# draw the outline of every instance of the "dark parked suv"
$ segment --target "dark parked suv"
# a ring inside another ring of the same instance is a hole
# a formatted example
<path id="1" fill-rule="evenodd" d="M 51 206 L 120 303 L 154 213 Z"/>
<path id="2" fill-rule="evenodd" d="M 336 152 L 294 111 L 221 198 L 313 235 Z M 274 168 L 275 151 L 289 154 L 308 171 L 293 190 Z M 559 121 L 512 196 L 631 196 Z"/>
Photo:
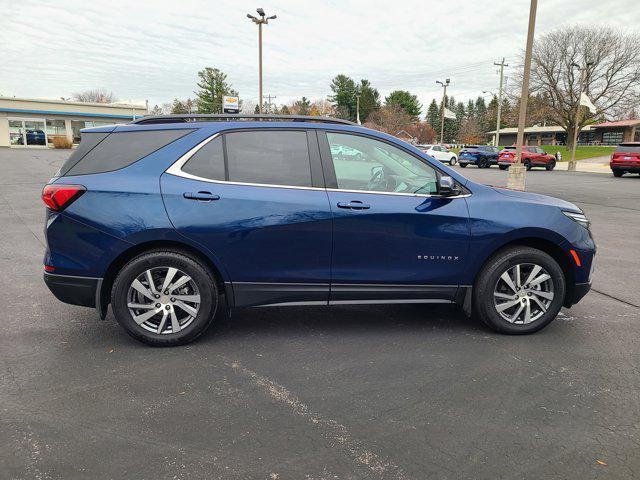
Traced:
<path id="1" fill-rule="evenodd" d="M 453 303 L 500 332 L 515 334 L 535 332 L 552 321 L 562 306 L 570 307 L 589 291 L 595 248 L 586 217 L 576 205 L 550 197 L 495 188 L 474 183 L 399 139 L 337 119 L 310 117 L 244 116 L 240 117 L 187 115 L 143 118 L 126 125 L 83 129 L 82 142 L 43 191 L 42 198 L 47 206 L 46 225 L 45 281 L 54 295 L 64 302 L 96 308 L 103 319 L 110 304 L 115 318 L 133 337 L 153 345 L 172 345 L 190 342 L 208 328 L 224 296 L 227 309 L 273 305 L 334 305 L 360 303 Z"/>

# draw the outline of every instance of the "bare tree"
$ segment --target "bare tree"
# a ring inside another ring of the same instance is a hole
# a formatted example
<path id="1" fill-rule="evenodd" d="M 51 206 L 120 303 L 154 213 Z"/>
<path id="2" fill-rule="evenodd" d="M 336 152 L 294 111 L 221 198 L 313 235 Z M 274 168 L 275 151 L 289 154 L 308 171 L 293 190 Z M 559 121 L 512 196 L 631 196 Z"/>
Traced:
<path id="1" fill-rule="evenodd" d="M 375 111 L 370 114 L 364 126 L 381 131 L 382 131 L 391 135 L 395 135 L 402 130 L 406 131 L 412 127 L 413 122 L 411 116 L 400 106 L 396 104 L 390 104 Z"/>
<path id="2" fill-rule="evenodd" d="M 598 110 L 595 114 L 584 108 L 577 126 L 578 131 L 595 120 L 604 117 L 613 118 L 619 111 L 630 111 L 633 105 L 637 105 L 640 98 L 640 56 L 638 50 L 640 35 L 620 32 L 609 27 L 597 26 L 574 26 L 556 30 L 542 36 L 534 43 L 531 77 L 531 93 L 547 99 L 549 108 L 547 113 L 551 120 L 566 128 L 568 142 L 572 142 L 575 125 L 576 112 L 579 107 L 581 72 L 575 65 L 584 69 L 584 81 L 582 90 L 586 93 L 596 106 Z"/>
<path id="3" fill-rule="evenodd" d="M 461 123 L 460 128 L 458 134 L 458 140 L 464 144 L 486 144 L 486 138 L 484 138 L 483 133 L 478 123 L 478 120 L 474 117 L 464 119 Z"/>
<path id="4" fill-rule="evenodd" d="M 87 90 L 82 92 L 74 93 L 72 97 L 75 101 L 85 102 L 102 103 L 112 103 L 117 101 L 117 96 L 111 91 L 101 88 Z"/>

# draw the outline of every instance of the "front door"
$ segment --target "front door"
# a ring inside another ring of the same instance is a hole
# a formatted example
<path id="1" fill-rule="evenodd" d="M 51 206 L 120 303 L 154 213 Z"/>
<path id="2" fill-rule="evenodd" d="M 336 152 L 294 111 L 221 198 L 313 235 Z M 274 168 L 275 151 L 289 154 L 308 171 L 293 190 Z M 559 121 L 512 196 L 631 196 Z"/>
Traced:
<path id="1" fill-rule="evenodd" d="M 169 217 L 177 230 L 209 250 L 218 260 L 231 280 L 236 306 L 298 302 L 327 303 L 329 292 L 332 219 L 326 192 L 323 187 L 320 161 L 315 133 L 302 130 L 279 130 L 269 129 L 236 131 L 215 136 L 172 166 L 162 177 L 161 183 L 163 196 Z"/>
<path id="2" fill-rule="evenodd" d="M 340 132 L 319 132 L 319 135 L 329 199 L 334 220 L 331 302 L 363 301 L 453 299 L 467 260 L 469 241 L 468 210 L 464 196 L 449 198 L 439 196 L 437 186 L 439 171 L 427 162 L 388 142 L 366 136 Z M 346 160 L 330 153 L 346 146 L 359 152 L 361 161 Z"/>

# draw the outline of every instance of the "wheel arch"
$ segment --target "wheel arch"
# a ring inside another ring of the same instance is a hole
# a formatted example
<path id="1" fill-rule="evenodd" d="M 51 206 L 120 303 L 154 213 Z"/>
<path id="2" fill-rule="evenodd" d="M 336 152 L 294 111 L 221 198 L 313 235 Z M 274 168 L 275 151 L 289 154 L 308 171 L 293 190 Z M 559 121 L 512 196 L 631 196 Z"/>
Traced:
<path id="1" fill-rule="evenodd" d="M 475 276 L 474 283 L 474 287 L 480 272 L 482 271 L 491 258 L 499 252 L 511 247 L 520 246 L 525 246 L 539 250 L 551 256 L 559 265 L 564 275 L 566 286 L 565 298 L 563 302 L 567 307 L 567 299 L 573 298 L 573 291 L 575 287 L 575 275 L 569 255 L 560 245 L 550 240 L 544 238 L 531 236 L 525 237 L 517 238 L 509 241 L 501 245 L 490 253 L 483 261 Z"/>
<path id="2" fill-rule="evenodd" d="M 225 279 L 220 269 L 209 256 L 201 250 L 189 244 L 173 240 L 160 240 L 156 241 L 149 241 L 134 245 L 122 252 L 111 262 L 104 275 L 101 283 L 99 295 L 100 302 L 96 306 L 102 319 L 106 316 L 108 304 L 111 302 L 111 291 L 115 278 L 122 267 L 132 259 L 140 254 L 156 250 L 170 249 L 176 251 L 192 256 L 198 260 L 210 270 L 214 277 L 219 292 L 224 292 L 227 297 L 227 301 L 232 300 L 232 292 L 229 282 L 225 283 Z"/>

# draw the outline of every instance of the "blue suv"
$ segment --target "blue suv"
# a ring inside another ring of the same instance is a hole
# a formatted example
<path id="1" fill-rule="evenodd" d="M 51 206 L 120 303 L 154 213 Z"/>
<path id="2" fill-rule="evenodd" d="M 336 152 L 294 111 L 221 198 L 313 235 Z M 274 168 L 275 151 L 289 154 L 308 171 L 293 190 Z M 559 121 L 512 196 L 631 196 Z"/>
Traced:
<path id="1" fill-rule="evenodd" d="M 147 117 L 125 125 L 83 129 L 81 143 L 42 192 L 47 209 L 44 280 L 55 296 L 63 302 L 95 308 L 104 320 L 110 303 L 115 318 L 132 337 L 152 345 L 165 346 L 188 343 L 205 331 L 222 305 L 227 309 L 280 305 L 323 305 L 393 303 L 453 303 L 499 332 L 514 334 L 532 333 L 552 322 L 562 306 L 571 307 L 589 291 L 595 248 L 587 219 L 576 205 L 551 197 L 496 188 L 474 183 L 399 139 L 337 119 L 315 117 L 186 115 Z"/>

